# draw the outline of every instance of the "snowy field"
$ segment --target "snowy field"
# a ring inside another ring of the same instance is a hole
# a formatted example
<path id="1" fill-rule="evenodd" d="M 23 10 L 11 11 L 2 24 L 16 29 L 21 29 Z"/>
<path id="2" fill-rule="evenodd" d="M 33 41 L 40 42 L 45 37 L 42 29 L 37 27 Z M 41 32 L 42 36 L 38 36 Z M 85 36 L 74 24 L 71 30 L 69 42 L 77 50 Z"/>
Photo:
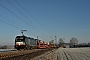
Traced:
<path id="1" fill-rule="evenodd" d="M 45 54 L 40 56 L 33 59 L 31 60 L 90 60 L 90 47 L 86 48 L 60 48 L 56 50 L 54 50 L 54 51 L 50 53 L 50 51 L 47 55 L 47 52 L 45 56 Z"/>
<path id="2" fill-rule="evenodd" d="M 90 60 L 90 48 L 59 48 L 57 52 L 57 59 L 55 60 Z"/>
<path id="3" fill-rule="evenodd" d="M 3 52 L 9 52 L 16 51 L 16 49 L 0 49 L 0 53 Z"/>

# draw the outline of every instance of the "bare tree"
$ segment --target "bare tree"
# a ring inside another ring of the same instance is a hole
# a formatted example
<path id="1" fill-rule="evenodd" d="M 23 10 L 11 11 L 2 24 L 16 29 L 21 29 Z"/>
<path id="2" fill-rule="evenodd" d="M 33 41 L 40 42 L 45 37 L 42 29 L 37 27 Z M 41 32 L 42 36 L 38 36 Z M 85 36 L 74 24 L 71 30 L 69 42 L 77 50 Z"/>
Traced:
<path id="1" fill-rule="evenodd" d="M 62 47 L 66 48 L 65 43 L 61 37 L 59 40 L 59 45 Z"/>
<path id="2" fill-rule="evenodd" d="M 76 47 L 78 45 L 78 41 L 77 38 L 73 37 L 70 39 L 70 47 Z"/>
<path id="3" fill-rule="evenodd" d="M 2 49 L 8 49 L 8 45 L 4 45 L 3 47 L 2 45 Z"/>

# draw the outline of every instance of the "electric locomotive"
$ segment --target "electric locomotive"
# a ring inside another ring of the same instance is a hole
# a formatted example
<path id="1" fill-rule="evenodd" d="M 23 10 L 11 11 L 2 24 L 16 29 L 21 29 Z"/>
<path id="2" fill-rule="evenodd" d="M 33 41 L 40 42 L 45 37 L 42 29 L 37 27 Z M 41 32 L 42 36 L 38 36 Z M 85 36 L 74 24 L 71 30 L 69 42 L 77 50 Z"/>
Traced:
<path id="1" fill-rule="evenodd" d="M 29 37 L 22 35 L 24 36 L 16 36 L 15 41 L 15 47 L 14 45 L 15 49 L 19 50 L 22 49 L 26 49 L 26 50 L 30 49 L 37 48 L 37 41 L 33 38 Z"/>

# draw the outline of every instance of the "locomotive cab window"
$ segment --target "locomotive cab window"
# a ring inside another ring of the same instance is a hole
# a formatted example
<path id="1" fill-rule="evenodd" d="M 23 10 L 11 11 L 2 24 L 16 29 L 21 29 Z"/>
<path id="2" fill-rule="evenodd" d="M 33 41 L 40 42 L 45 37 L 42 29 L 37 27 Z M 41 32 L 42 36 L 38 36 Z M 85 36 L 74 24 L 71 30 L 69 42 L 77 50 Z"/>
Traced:
<path id="1" fill-rule="evenodd" d="M 21 42 L 25 40 L 24 37 L 25 36 L 17 36 L 15 40 L 17 42 Z"/>
<path id="2" fill-rule="evenodd" d="M 20 42 L 25 40 L 24 39 L 16 39 L 16 42 Z"/>

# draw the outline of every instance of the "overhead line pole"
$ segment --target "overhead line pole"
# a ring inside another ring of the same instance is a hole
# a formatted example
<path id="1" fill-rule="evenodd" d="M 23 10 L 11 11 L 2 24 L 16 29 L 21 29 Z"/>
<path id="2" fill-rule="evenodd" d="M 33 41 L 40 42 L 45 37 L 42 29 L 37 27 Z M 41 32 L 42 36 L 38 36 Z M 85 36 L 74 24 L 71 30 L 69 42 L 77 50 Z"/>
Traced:
<path id="1" fill-rule="evenodd" d="M 55 43 L 57 46 L 57 36 L 55 36 Z"/>

